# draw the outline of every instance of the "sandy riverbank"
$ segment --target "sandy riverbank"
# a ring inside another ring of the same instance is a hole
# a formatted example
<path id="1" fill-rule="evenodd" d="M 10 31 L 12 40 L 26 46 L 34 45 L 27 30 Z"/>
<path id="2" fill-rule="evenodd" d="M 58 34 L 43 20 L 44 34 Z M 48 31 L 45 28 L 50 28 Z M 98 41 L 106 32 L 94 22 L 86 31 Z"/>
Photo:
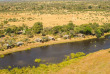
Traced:
<path id="1" fill-rule="evenodd" d="M 37 43 L 39 42 L 34 43 L 26 44 L 28 45 L 23 45 L 23 46 L 10 49 L 8 49 L 4 51 L 0 51 L 0 55 L 10 54 L 11 53 L 20 51 L 29 50 L 32 48 L 40 47 L 50 45 L 64 43 L 73 42 L 86 40 L 93 39 L 97 38 L 95 37 L 97 36 L 87 36 L 84 38 L 74 38 L 65 40 L 63 39 L 56 41 L 51 41 L 43 43 Z M 110 33 L 105 33 L 104 36 L 100 37 L 103 38 L 105 36 L 110 34 Z"/>

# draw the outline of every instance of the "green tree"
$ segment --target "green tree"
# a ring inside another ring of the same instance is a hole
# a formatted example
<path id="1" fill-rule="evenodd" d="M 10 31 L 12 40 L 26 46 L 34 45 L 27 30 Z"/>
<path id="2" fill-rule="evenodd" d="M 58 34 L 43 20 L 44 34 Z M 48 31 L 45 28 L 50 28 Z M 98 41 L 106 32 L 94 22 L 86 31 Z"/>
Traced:
<path id="1" fill-rule="evenodd" d="M 74 28 L 74 33 L 76 34 L 80 33 L 81 28 L 78 26 Z"/>
<path id="2" fill-rule="evenodd" d="M 33 33 L 37 34 L 41 33 L 42 29 L 43 31 L 43 26 L 41 22 L 36 22 L 32 28 Z"/>
<path id="3" fill-rule="evenodd" d="M 67 29 L 70 30 L 74 30 L 75 25 L 71 22 L 70 21 L 67 25 Z"/>
<path id="4" fill-rule="evenodd" d="M 105 23 L 105 24 L 101 26 L 104 28 L 104 32 L 109 32 L 110 30 L 110 23 Z"/>
<path id="5" fill-rule="evenodd" d="M 84 28 L 84 33 L 87 34 L 91 34 L 92 32 L 92 31 L 91 27 L 87 26 Z"/>
<path id="6" fill-rule="evenodd" d="M 61 32 L 63 32 L 62 27 L 63 26 L 56 26 L 52 28 L 52 34 L 55 34 L 53 35 L 57 34 Z"/>
<path id="7" fill-rule="evenodd" d="M 92 6 L 88 6 L 88 9 L 92 9 Z"/>
<path id="8" fill-rule="evenodd" d="M 33 36 L 32 30 L 31 29 L 27 29 L 26 32 L 27 37 L 32 38 Z"/>
<path id="9" fill-rule="evenodd" d="M 6 19 L 4 22 L 3 20 L 4 24 L 5 24 L 9 23 L 8 22 Z"/>
<path id="10" fill-rule="evenodd" d="M 102 27 L 98 27 L 97 29 L 96 27 L 95 34 L 98 39 L 99 38 L 104 34 L 104 31 Z"/>

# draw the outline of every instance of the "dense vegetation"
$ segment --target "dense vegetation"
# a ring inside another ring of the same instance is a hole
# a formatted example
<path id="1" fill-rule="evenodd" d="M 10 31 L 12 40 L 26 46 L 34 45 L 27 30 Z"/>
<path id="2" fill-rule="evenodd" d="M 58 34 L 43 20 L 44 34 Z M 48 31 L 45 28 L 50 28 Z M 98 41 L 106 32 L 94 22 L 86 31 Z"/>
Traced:
<path id="1" fill-rule="evenodd" d="M 0 12 L 9 11 L 7 12 L 12 11 L 14 12 L 17 11 L 23 12 L 28 11 L 32 11 L 32 12 L 34 11 L 40 13 L 58 13 L 56 14 L 61 13 L 69 13 L 75 11 L 109 11 L 110 9 L 110 1 L 57 1 L 53 2 L 49 1 L 51 2 L 17 2 L 19 3 L 13 2 L 1 2 L 0 5 Z"/>
<path id="2" fill-rule="evenodd" d="M 74 53 L 70 53 L 72 54 L 68 55 L 66 59 L 64 59 L 64 61 L 58 64 L 50 64 L 48 65 L 44 64 L 40 64 L 39 67 L 36 68 L 35 66 L 31 67 L 25 67 L 21 68 L 21 69 L 17 67 L 12 69 L 12 70 L 9 71 L 8 69 L 4 69 L 0 70 L 0 74 L 43 74 L 41 73 L 46 74 L 53 71 L 54 72 L 56 72 L 66 66 L 70 65 L 71 63 L 75 63 L 76 62 L 84 56 L 85 56 L 85 53 L 81 52 L 79 52 L 75 54 Z M 11 68 L 10 65 L 9 68 Z M 40 60 L 39 58 L 38 60 Z M 68 59 L 68 57 L 69 57 L 69 58 Z"/>
<path id="3" fill-rule="evenodd" d="M 100 38 L 104 33 L 109 32 L 110 32 L 110 23 L 105 23 L 104 25 L 100 25 L 96 23 L 83 24 L 79 26 L 76 25 L 71 22 L 70 22 L 66 25 L 60 26 L 56 26 L 48 28 L 43 28 L 43 26 L 41 22 L 37 22 L 31 27 L 29 27 L 23 24 L 23 25 L 18 27 L 14 25 L 15 26 L 9 26 L 9 25 L 7 26 L 8 21 L 4 21 L 4 22 L 0 24 L 0 37 L 3 38 L 4 38 L 4 39 L 0 41 L 1 48 L 0 49 L 1 50 L 3 50 L 9 48 L 16 47 L 17 45 L 16 37 L 15 39 L 14 36 L 21 35 L 26 35 L 28 38 L 22 40 L 22 42 L 20 40 L 18 47 L 19 46 L 23 44 L 21 43 L 23 42 L 29 42 L 29 38 L 31 38 L 38 34 L 40 34 L 42 37 L 42 41 L 45 42 L 49 41 L 48 37 L 45 35 L 53 35 L 59 37 L 57 38 L 61 38 L 65 35 L 68 35 L 70 38 L 75 37 L 77 37 L 77 34 L 90 35 L 96 35 L 97 38 Z M 10 36 L 10 38 L 4 37 L 6 36 Z M 7 43 L 8 45 L 10 47 L 7 47 Z M 65 39 L 67 39 L 66 37 Z M 33 42 L 35 42 L 34 40 Z"/>

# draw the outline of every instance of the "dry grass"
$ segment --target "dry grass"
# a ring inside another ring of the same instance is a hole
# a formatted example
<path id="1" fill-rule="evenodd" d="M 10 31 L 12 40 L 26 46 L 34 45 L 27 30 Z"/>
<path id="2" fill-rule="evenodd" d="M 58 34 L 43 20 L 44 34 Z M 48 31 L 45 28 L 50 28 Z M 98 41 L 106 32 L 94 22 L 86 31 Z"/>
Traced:
<path id="1" fill-rule="evenodd" d="M 55 74 L 109 74 L 110 72 L 110 52 L 109 54 L 110 49 L 106 49 L 108 50 L 103 50 L 90 54 L 86 57 L 85 57 L 78 62 L 74 64 L 72 64 L 68 66 L 67 66 Z"/>
<path id="2" fill-rule="evenodd" d="M 106 12 L 102 11 L 98 12 L 92 11 L 87 11 L 83 12 L 79 11 L 76 11 L 71 14 L 51 14 L 53 15 L 49 14 L 42 14 L 26 13 L 0 13 L 0 18 L 1 16 L 0 21 L 1 21 L 12 18 L 15 18 L 19 20 L 16 22 L 9 22 L 10 25 L 14 25 L 18 26 L 23 24 L 23 23 L 31 27 L 31 25 L 32 27 L 34 23 L 40 21 L 38 22 L 43 22 L 44 27 L 52 27 L 58 25 L 64 25 L 68 23 L 70 21 L 71 21 L 75 24 L 78 25 L 90 23 L 96 22 L 102 25 L 104 23 L 110 23 L 110 12 Z M 27 19 L 29 18 L 33 18 L 31 20 Z"/>

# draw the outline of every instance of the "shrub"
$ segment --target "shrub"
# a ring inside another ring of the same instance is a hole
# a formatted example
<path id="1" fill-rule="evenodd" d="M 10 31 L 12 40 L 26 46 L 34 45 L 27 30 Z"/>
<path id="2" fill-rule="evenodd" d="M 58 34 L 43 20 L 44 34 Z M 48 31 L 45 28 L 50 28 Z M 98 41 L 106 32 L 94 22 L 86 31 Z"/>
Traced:
<path id="1" fill-rule="evenodd" d="M 15 18 L 11 18 L 7 21 L 13 22 L 17 22 L 19 20 Z"/>
<path id="2" fill-rule="evenodd" d="M 46 34 L 43 30 L 42 32 L 42 36 L 46 36 Z"/>
<path id="3" fill-rule="evenodd" d="M 74 55 L 76 54 L 72 53 L 70 54 L 72 59 L 76 56 Z"/>
<path id="4" fill-rule="evenodd" d="M 41 59 L 35 59 L 36 64 L 37 63 L 40 63 L 41 61 Z"/>
<path id="5" fill-rule="evenodd" d="M 13 67 L 9 66 L 8 66 L 9 69 Z"/>
<path id="6" fill-rule="evenodd" d="M 66 61 L 70 60 L 70 56 L 66 56 L 66 60 L 65 58 Z"/>
<path id="7" fill-rule="evenodd" d="M 0 55 L 0 58 L 4 58 L 4 55 Z"/>
<path id="8" fill-rule="evenodd" d="M 76 53 L 74 57 L 77 58 L 83 56 L 87 55 L 86 54 L 82 52 L 77 52 L 79 53 Z"/>
<path id="9" fill-rule="evenodd" d="M 41 33 L 42 29 L 43 31 L 43 26 L 41 22 L 36 22 L 32 28 L 33 33 L 37 34 Z"/>
<path id="10" fill-rule="evenodd" d="M 46 36 L 47 37 L 42 37 L 42 41 L 45 42 L 49 41 L 48 37 Z"/>
<path id="11" fill-rule="evenodd" d="M 27 37 L 32 38 L 33 36 L 32 30 L 31 29 L 27 29 L 26 32 Z"/>
<path id="12" fill-rule="evenodd" d="M 99 27 L 95 30 L 95 34 L 97 38 L 100 38 L 104 33 L 103 28 Z"/>

